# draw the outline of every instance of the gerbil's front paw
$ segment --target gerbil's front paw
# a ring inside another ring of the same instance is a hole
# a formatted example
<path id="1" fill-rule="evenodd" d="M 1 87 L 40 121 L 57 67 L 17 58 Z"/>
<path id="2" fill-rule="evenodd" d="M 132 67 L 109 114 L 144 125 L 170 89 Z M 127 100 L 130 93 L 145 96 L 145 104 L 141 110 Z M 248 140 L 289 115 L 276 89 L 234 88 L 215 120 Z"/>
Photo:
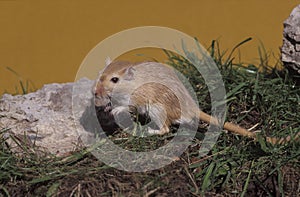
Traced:
<path id="1" fill-rule="evenodd" d="M 116 123 L 120 128 L 124 129 L 132 127 L 133 122 L 132 121 L 131 116 L 128 110 L 128 107 L 120 106 L 119 107 L 113 108 L 111 112 L 111 113 L 114 117 Z"/>
<path id="2" fill-rule="evenodd" d="M 111 110 L 111 113 L 115 116 L 116 116 L 121 113 L 126 112 L 128 112 L 128 107 L 122 106 L 118 106 L 120 107 L 116 107 Z"/>

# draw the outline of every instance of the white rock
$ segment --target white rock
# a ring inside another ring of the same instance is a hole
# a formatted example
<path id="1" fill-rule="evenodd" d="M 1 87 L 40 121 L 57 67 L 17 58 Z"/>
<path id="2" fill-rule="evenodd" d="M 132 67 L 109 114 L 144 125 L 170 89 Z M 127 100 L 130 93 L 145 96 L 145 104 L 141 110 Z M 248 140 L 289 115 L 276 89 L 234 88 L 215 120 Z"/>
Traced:
<path id="1" fill-rule="evenodd" d="M 19 95 L 13 96 L 5 93 L 0 100 L 0 129 L 10 129 L 3 134 L 2 137 L 6 137 L 10 135 L 22 136 L 26 135 L 31 142 L 49 152 L 60 155 L 72 151 L 78 146 L 80 137 L 89 136 L 94 136 L 91 132 L 86 131 L 80 123 L 80 119 L 86 109 L 91 102 L 91 89 L 94 83 L 95 82 L 87 79 L 82 79 L 74 83 L 54 84 L 46 85 L 38 91 L 24 95 Z M 74 110 L 72 107 L 72 102 L 75 102 L 76 106 Z M 72 100 L 72 96 L 77 99 Z M 75 91 L 72 90 L 74 86 Z"/>
<path id="2" fill-rule="evenodd" d="M 282 61 L 285 67 L 287 67 L 293 74 L 300 75 L 300 5 L 298 5 L 298 6 L 294 8 L 290 15 L 284 22 L 283 43 L 283 45 L 281 49 L 282 55 Z"/>

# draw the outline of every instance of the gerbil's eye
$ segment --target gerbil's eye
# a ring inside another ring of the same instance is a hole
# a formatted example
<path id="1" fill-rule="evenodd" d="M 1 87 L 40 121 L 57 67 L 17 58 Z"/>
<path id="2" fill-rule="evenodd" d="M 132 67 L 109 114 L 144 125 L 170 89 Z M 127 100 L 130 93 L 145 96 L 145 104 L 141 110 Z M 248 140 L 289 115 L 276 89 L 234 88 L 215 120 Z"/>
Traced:
<path id="1" fill-rule="evenodd" d="M 111 80 L 113 83 L 117 83 L 119 80 L 119 78 L 118 77 L 115 77 L 111 78 Z"/>

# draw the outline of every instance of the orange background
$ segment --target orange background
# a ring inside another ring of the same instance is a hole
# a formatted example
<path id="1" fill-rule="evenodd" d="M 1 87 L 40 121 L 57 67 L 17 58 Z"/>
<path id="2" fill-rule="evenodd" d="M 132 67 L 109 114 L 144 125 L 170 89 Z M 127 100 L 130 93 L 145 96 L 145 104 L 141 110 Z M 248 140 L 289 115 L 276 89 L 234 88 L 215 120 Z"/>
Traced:
<path id="1" fill-rule="evenodd" d="M 219 39 L 222 50 L 230 49 L 239 42 L 249 37 L 254 37 L 252 41 L 242 46 L 240 50 L 243 62 L 256 63 L 258 56 L 257 49 L 259 45 L 259 40 L 263 42 L 266 49 L 274 53 L 277 58 L 279 57 L 279 48 L 282 43 L 283 22 L 289 15 L 292 10 L 299 2 L 295 0 L 209 0 L 188 0 L 184 1 L 166 0 L 162 1 L 156 0 L 147 1 L 135 0 L 113 0 L 109 1 L 83 0 L 55 0 L 51 1 L 7 0 L 0 0 L 0 93 L 4 92 L 15 93 L 15 88 L 19 86 L 19 79 L 17 75 L 7 69 L 9 67 L 18 73 L 25 81 L 29 79 L 39 88 L 46 83 L 73 81 L 78 68 L 86 55 L 94 46 L 107 37 L 125 29 L 146 25 L 171 27 L 197 38 L 204 46 L 208 46 L 213 39 Z"/>

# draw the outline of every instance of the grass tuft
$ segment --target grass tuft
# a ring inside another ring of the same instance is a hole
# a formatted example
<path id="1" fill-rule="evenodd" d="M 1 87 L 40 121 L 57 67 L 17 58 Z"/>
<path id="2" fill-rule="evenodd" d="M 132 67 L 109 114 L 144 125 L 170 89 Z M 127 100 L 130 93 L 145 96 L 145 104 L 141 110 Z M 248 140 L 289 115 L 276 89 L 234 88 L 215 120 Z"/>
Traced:
<path id="1" fill-rule="evenodd" d="M 6 67 L 6 69 L 15 75 L 18 79 L 19 86 L 15 86 L 15 93 L 14 91 L 13 95 L 20 94 L 26 94 L 35 90 L 36 89 L 35 86 L 31 80 L 24 80 L 22 76 L 20 74 L 10 67 Z"/>

